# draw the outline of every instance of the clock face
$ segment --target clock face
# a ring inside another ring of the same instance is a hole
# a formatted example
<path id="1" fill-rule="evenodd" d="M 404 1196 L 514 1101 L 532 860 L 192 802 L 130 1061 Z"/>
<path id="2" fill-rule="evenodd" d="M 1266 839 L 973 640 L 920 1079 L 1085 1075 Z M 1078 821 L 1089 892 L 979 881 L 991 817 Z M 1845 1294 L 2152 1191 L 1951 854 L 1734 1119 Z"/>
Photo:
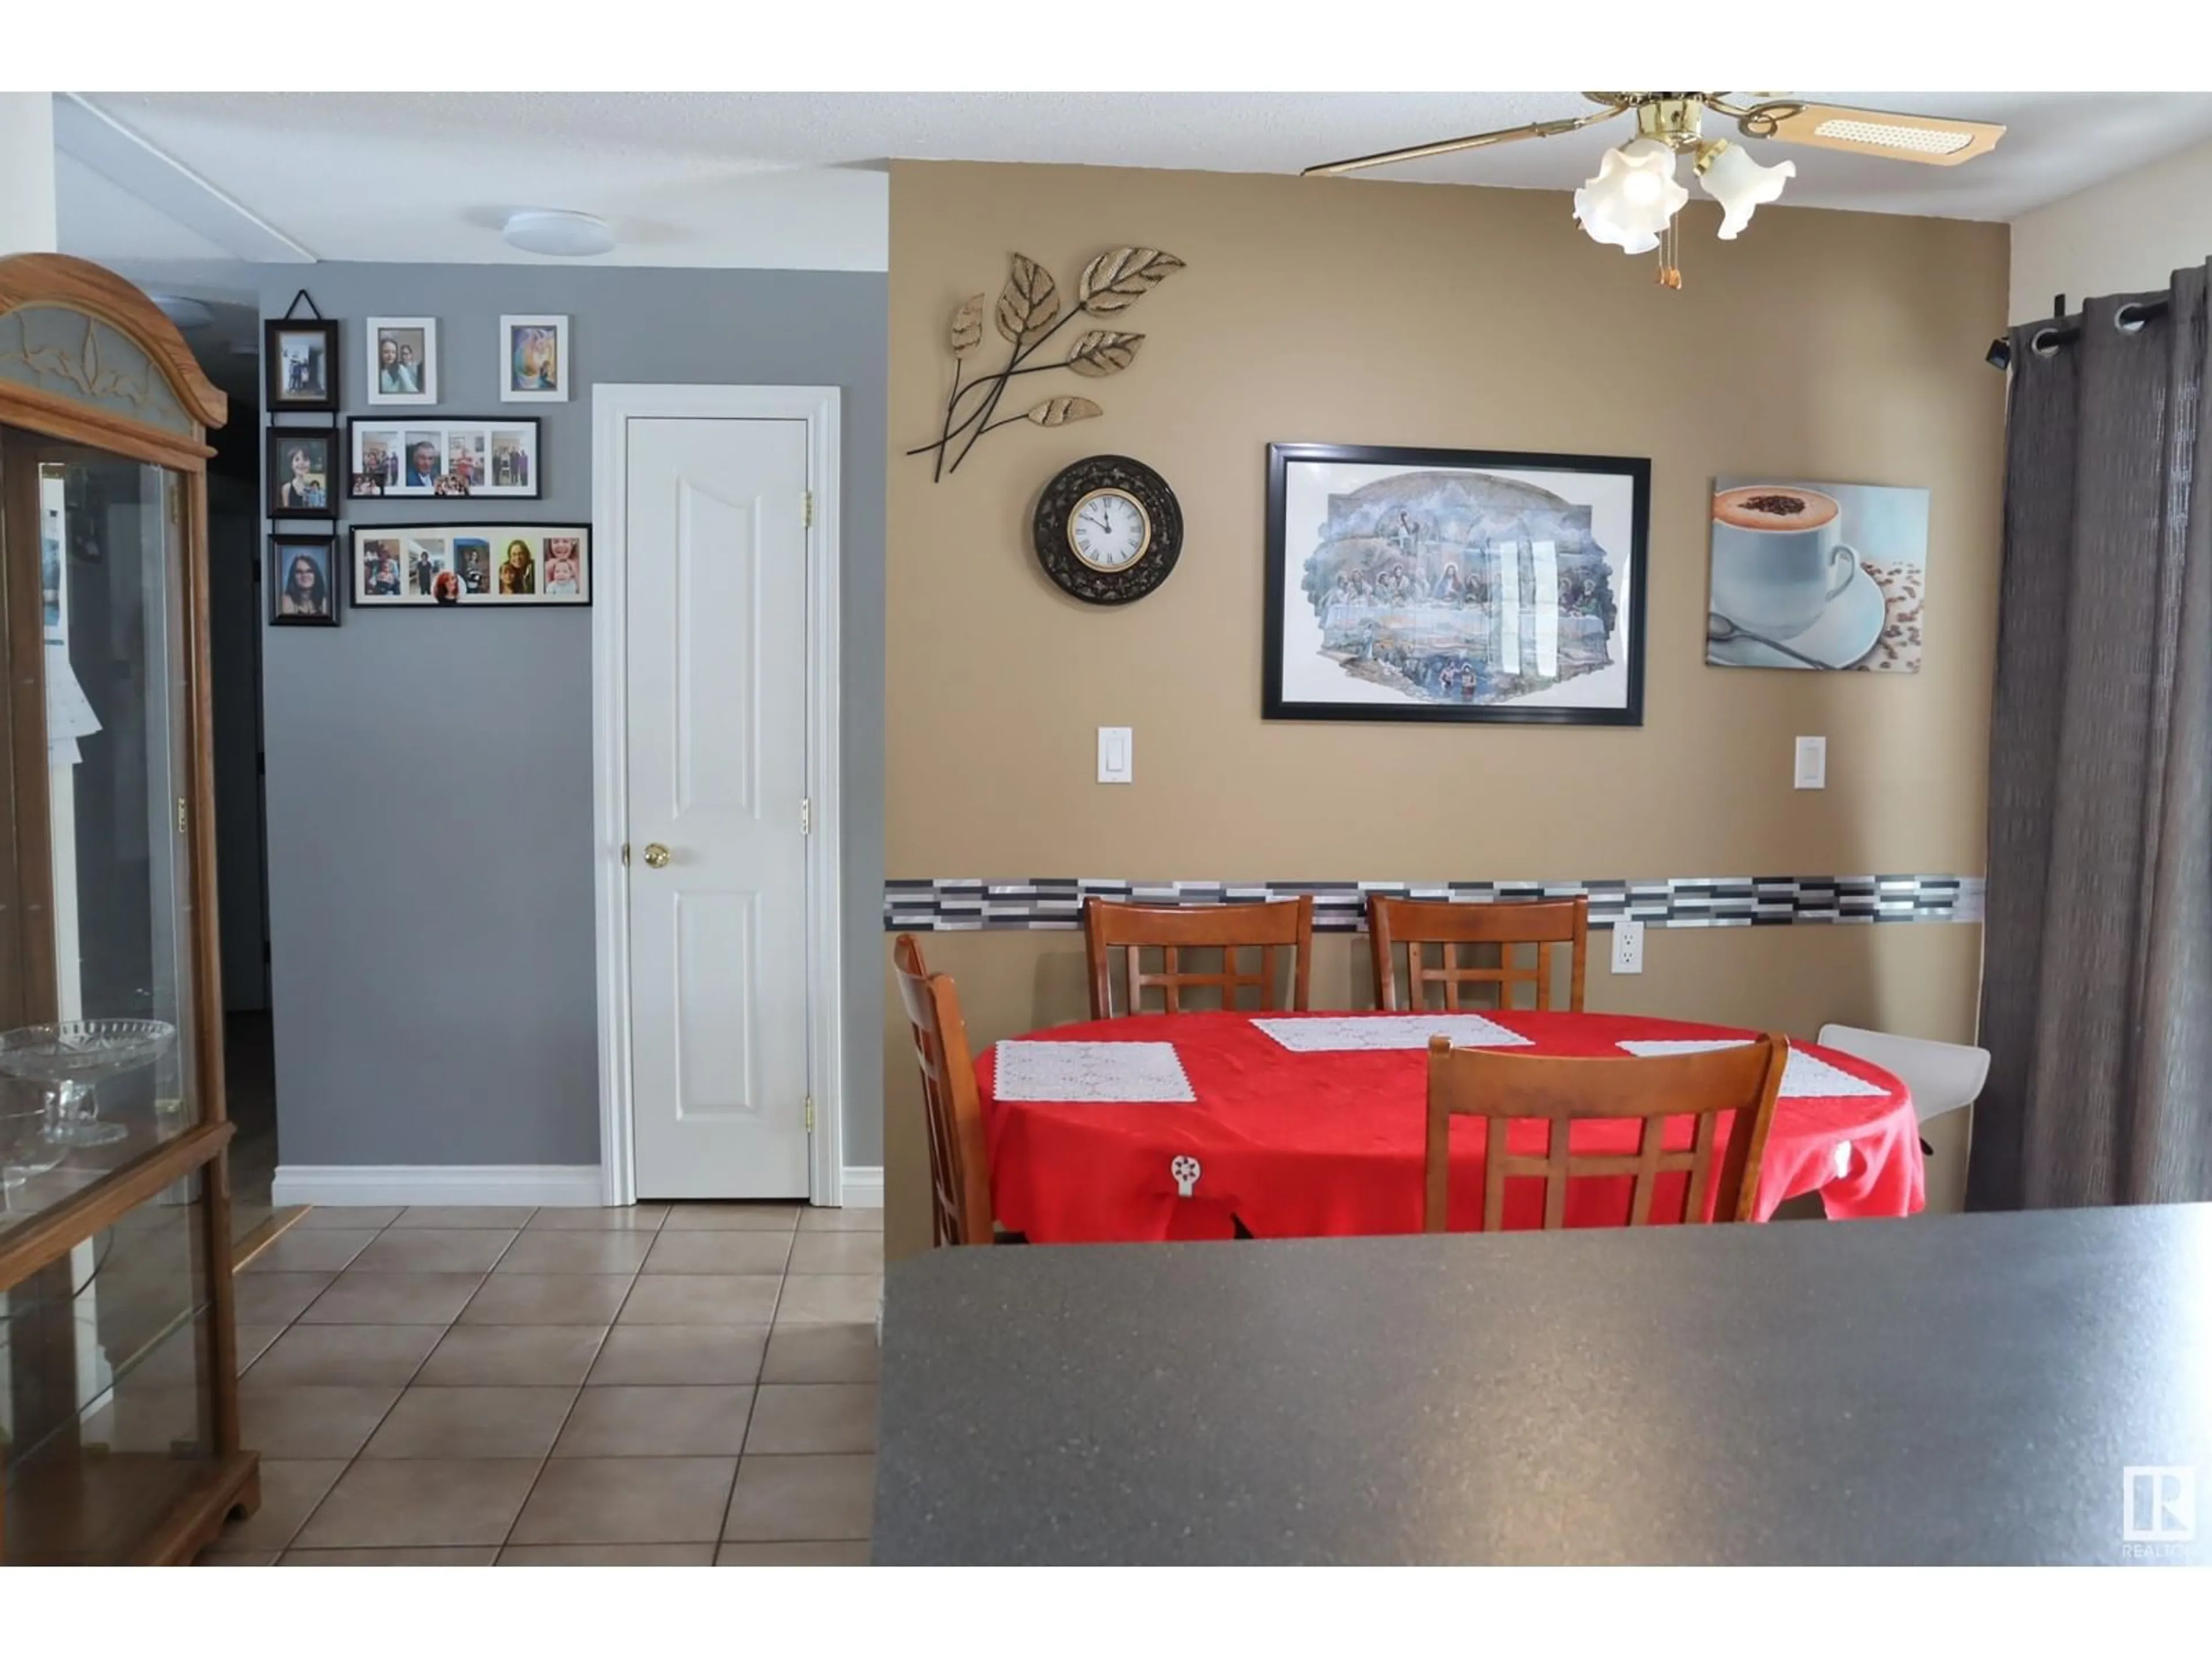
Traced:
<path id="1" fill-rule="evenodd" d="M 1133 495 L 1115 489 L 1100 489 L 1081 497 L 1070 513 L 1067 522 L 1068 544 L 1077 557 L 1093 569 L 1109 572 L 1122 570 L 1149 551 L 1152 529 L 1146 509 Z"/>

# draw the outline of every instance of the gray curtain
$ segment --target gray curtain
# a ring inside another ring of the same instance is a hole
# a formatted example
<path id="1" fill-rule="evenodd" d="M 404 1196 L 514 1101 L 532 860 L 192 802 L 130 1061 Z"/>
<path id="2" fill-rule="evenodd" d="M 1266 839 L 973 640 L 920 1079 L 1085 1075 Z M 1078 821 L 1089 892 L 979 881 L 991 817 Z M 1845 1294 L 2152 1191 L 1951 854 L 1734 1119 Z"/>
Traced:
<path id="1" fill-rule="evenodd" d="M 2177 271 L 2170 293 L 2095 299 L 2083 307 L 2078 338 L 2045 356 L 2033 349 L 2041 324 L 2013 331 L 1999 629 L 1991 738 L 1988 879 L 1981 1042 L 1994 1056 L 1988 1085 L 1976 1109 L 1967 1205 L 1984 1209 L 2212 1200 L 2212 505 L 2191 477 L 2212 479 L 2212 425 L 2202 418 L 2207 363 L 2207 268 Z M 2122 306 L 2160 299 L 2169 308 L 2131 334 L 2116 325 Z"/>

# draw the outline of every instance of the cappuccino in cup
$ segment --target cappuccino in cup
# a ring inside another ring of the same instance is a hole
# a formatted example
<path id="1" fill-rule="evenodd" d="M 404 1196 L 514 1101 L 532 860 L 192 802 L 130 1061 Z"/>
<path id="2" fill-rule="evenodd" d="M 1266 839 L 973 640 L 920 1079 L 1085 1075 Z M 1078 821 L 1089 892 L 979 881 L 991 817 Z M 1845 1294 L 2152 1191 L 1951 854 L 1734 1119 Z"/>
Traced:
<path id="1" fill-rule="evenodd" d="M 1839 504 L 1832 496 L 1797 486 L 1759 484 L 1717 491 L 1713 501 L 1711 608 L 1744 629 L 1772 638 L 1786 639 L 1808 629 L 1850 582 L 1857 567 L 1857 553 L 1843 541 Z"/>

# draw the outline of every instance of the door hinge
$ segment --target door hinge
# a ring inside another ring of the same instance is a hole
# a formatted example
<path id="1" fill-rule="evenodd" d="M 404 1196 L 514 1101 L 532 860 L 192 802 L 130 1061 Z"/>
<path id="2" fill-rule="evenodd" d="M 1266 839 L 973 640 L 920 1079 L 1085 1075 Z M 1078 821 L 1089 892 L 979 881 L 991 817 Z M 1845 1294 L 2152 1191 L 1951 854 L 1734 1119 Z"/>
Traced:
<path id="1" fill-rule="evenodd" d="M 178 833 L 181 835 L 187 833 L 188 818 L 186 799 L 179 797 L 176 801 L 176 826 Z"/>
<path id="2" fill-rule="evenodd" d="M 810 1093 L 805 1099 L 805 1126 L 808 1132 L 811 1133 L 815 1126 L 815 1110 L 813 1099 Z"/>
<path id="3" fill-rule="evenodd" d="M 800 805 L 799 821 L 802 836 L 811 835 L 811 798 L 803 798 Z"/>
<path id="4" fill-rule="evenodd" d="M 620 856 L 622 864 L 626 867 L 630 862 L 630 845 L 626 842 L 622 844 Z"/>
<path id="5" fill-rule="evenodd" d="M 804 525 L 810 529 L 814 522 L 814 500 L 811 489 L 804 491 Z"/>

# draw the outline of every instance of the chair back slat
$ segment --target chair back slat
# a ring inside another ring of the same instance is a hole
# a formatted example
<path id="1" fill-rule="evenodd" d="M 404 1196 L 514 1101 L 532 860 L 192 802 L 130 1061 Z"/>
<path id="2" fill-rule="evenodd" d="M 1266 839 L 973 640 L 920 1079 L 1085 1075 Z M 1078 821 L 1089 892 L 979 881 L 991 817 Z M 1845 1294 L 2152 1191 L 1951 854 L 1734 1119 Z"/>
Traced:
<path id="1" fill-rule="evenodd" d="M 1146 989 L 1158 990 L 1164 1012 L 1185 1012 L 1185 994 L 1195 988 L 1218 990 L 1222 1008 L 1237 1008 L 1241 993 L 1254 993 L 1259 1011 L 1309 1008 L 1313 899 L 1303 895 L 1297 899 L 1259 903 L 1195 907 L 1148 907 L 1087 899 L 1085 914 L 1091 1017 L 1098 1019 L 1144 1012 Z M 1218 971 L 1184 967 L 1185 951 L 1219 951 Z M 1125 956 L 1123 1006 L 1114 1007 L 1112 954 L 1118 949 Z M 1285 1001 L 1279 951 L 1291 952 L 1287 1005 Z M 1145 969 L 1141 953 L 1156 948 L 1161 955 L 1158 971 Z M 1257 951 L 1258 965 L 1249 970 L 1239 965 L 1239 950 Z"/>
<path id="2" fill-rule="evenodd" d="M 1588 898 L 1472 904 L 1394 899 L 1372 895 L 1368 901 L 1369 931 L 1377 1006 L 1383 1011 L 1431 1012 L 1439 1005 L 1450 1012 L 1474 1007 L 1512 1008 L 1521 986 L 1533 988 L 1534 1008 L 1549 1010 L 1555 1005 L 1555 950 L 1563 944 L 1571 949 L 1569 1008 L 1580 1012 L 1583 1006 L 1588 939 Z M 1401 945 L 1407 956 L 1406 996 L 1401 1000 L 1395 959 Z M 1487 989 L 1494 1000 L 1486 1005 L 1468 1002 L 1466 991 Z M 1521 947 L 1534 947 L 1536 963 L 1530 968 L 1516 957 Z M 1495 952 L 1495 962 L 1478 959 L 1485 950 Z"/>
<path id="3" fill-rule="evenodd" d="M 902 934 L 894 943 L 894 969 L 922 1082 L 927 1131 L 933 1245 L 988 1244 L 994 1241 L 988 1152 L 978 1089 L 956 986 L 949 975 L 928 973 L 915 939 Z"/>
<path id="4" fill-rule="evenodd" d="M 1686 1177 L 1679 1222 L 1703 1222 L 1711 1192 L 1713 1221 L 1747 1221 L 1755 1214 L 1759 1168 L 1787 1058 L 1788 1038 L 1771 1033 L 1737 1047 L 1686 1054 L 1618 1059 L 1530 1055 L 1490 1048 L 1455 1048 L 1440 1036 L 1430 1043 L 1424 1225 L 1432 1233 L 1446 1231 L 1449 1194 L 1449 1127 L 1454 1115 L 1479 1116 L 1486 1121 L 1483 1231 L 1504 1230 L 1507 1181 L 1531 1177 L 1544 1182 L 1543 1227 L 1564 1228 L 1570 1183 L 1577 1178 L 1631 1177 L 1627 1225 L 1650 1225 L 1662 1176 Z M 1577 1152 L 1571 1140 L 1575 1124 L 1593 1120 L 1637 1121 L 1638 1133 L 1634 1152 Z M 1540 1156 L 1512 1149 L 1511 1131 L 1516 1121 L 1541 1122 L 1546 1139 Z M 1687 1146 L 1667 1145 L 1669 1123 L 1692 1120 Z M 1724 1146 L 1717 1132 L 1723 1115 L 1731 1121 Z"/>

